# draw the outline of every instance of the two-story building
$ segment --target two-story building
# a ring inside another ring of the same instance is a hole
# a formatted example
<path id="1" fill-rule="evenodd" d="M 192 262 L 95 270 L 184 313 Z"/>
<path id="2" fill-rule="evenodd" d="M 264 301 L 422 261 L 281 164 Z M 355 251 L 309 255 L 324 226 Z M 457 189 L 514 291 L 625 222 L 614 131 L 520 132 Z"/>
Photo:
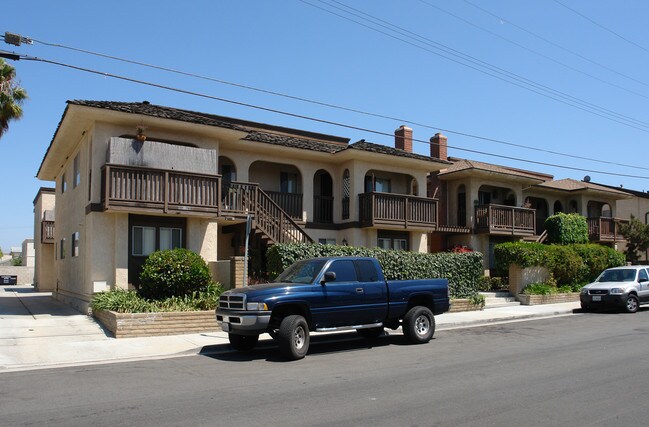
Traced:
<path id="1" fill-rule="evenodd" d="M 69 101 L 58 127 L 38 171 L 37 178 L 55 183 L 55 221 L 49 205 L 49 192 L 44 192 L 35 200 L 36 224 L 40 272 L 54 271 L 50 286 L 57 297 L 85 311 L 93 293 L 115 287 L 126 288 L 137 283 L 141 265 L 149 254 L 156 250 L 184 247 L 200 254 L 209 264 L 215 278 L 229 287 L 235 279 L 230 276 L 233 257 L 243 254 L 247 224 L 251 225 L 250 251 L 258 262 L 263 262 L 265 246 L 278 242 L 318 242 L 422 251 L 428 250 L 428 235 L 438 227 L 437 200 L 427 196 L 427 176 L 451 165 L 449 161 L 413 153 L 411 129 L 402 126 L 395 133 L 396 148 L 333 136 L 143 103 L 91 101 Z"/>

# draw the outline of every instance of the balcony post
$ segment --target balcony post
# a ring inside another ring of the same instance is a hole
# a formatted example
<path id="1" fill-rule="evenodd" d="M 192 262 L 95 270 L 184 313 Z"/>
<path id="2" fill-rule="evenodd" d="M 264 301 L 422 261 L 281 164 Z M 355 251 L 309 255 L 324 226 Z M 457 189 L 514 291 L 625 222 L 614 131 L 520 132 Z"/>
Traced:
<path id="1" fill-rule="evenodd" d="M 515 235 L 516 224 L 515 219 L 515 209 L 513 206 L 511 209 L 511 213 L 512 235 Z"/>
<path id="2" fill-rule="evenodd" d="M 409 199 L 406 195 L 404 202 L 404 223 L 405 227 L 403 228 L 407 228 L 409 223 L 409 210 L 410 202 L 409 204 Z"/>
<path id="3" fill-rule="evenodd" d="M 163 212 L 166 213 L 168 212 L 169 192 L 169 172 L 165 170 L 164 180 L 164 184 L 163 182 L 164 188 L 164 203 Z"/>
<path id="4" fill-rule="evenodd" d="M 112 184 L 111 169 L 110 165 L 106 165 L 105 168 L 105 175 L 104 180 L 105 178 L 104 193 L 104 199 L 105 209 L 109 209 L 110 203 L 110 188 Z"/>

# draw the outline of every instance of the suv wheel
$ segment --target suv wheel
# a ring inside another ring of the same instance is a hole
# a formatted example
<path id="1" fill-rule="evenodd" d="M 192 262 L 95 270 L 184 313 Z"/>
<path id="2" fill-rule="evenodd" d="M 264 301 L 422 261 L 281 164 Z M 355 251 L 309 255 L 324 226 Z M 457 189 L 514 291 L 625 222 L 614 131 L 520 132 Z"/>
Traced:
<path id="1" fill-rule="evenodd" d="M 639 303 L 638 298 L 634 295 L 633 294 L 628 296 L 625 304 L 625 308 L 628 313 L 633 313 L 637 312 L 639 307 Z"/>

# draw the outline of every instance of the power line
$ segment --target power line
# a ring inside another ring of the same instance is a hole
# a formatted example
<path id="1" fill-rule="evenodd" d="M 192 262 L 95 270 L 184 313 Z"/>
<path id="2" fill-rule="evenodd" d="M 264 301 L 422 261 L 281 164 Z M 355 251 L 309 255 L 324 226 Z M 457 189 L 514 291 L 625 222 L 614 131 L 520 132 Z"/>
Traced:
<path id="1" fill-rule="evenodd" d="M 21 55 L 21 59 L 42 62 L 103 76 L 166 90 L 204 98 L 245 107 L 301 119 L 383 136 L 394 137 L 389 133 L 333 121 L 280 110 L 276 109 L 228 99 L 202 93 L 173 87 L 119 75 L 86 68 L 51 60 L 25 55 Z M 644 176 L 625 174 L 588 169 L 537 161 L 502 155 L 476 150 L 458 147 L 449 145 L 448 148 L 452 148 L 457 150 L 494 157 L 539 165 L 584 172 L 596 173 L 613 176 L 643 179 L 649 179 L 649 176 Z M 413 141 L 422 143 L 432 145 L 430 141 L 413 138 Z"/>
<path id="2" fill-rule="evenodd" d="M 339 7 L 329 4 L 322 0 L 316 0 L 321 3 L 362 19 L 406 37 L 414 39 L 403 32 L 411 34 L 424 41 L 419 40 L 415 43 L 404 39 L 330 10 L 313 4 L 305 0 L 299 0 L 304 3 L 321 10 L 352 22 L 369 29 L 400 41 L 464 66 L 475 70 L 524 89 L 592 114 L 645 132 L 649 132 L 649 123 L 627 116 L 586 101 L 536 82 L 483 61 L 449 47 L 380 19 L 352 7 L 344 5 L 346 7 L 367 16 L 377 21 L 386 23 L 389 27 L 373 22 L 354 13 L 344 11 Z M 454 57 L 460 59 L 455 59 L 448 56 L 421 46 L 417 43 L 423 43 Z M 393 29 L 397 27 L 398 31 Z"/>
<path id="3" fill-rule="evenodd" d="M 597 22 L 591 18 L 573 8 L 572 8 L 561 2 L 557 0 L 554 0 L 554 2 L 576 14 L 589 22 L 605 31 L 610 33 L 632 45 L 639 48 L 648 53 L 649 53 L 649 50 L 643 46 L 629 39 Z"/>
<path id="4" fill-rule="evenodd" d="M 591 78 L 605 84 L 646 99 L 649 99 L 649 96 L 646 95 L 601 78 L 572 66 L 543 53 L 528 47 L 522 44 L 501 35 L 495 32 L 476 24 L 462 17 L 425 0 L 418 0 L 422 3 L 450 16 L 464 23 L 509 43 L 520 48 L 557 64 L 565 68 Z"/>
<path id="5" fill-rule="evenodd" d="M 540 152 L 582 160 L 632 168 L 649 170 L 648 167 L 630 165 L 609 161 L 564 153 L 525 145 L 453 130 L 416 122 L 407 119 L 390 116 L 384 114 L 374 113 L 333 104 L 309 99 L 241 84 L 165 67 L 150 64 L 69 46 L 42 41 L 43 40 L 29 39 L 41 44 L 53 47 L 61 48 L 123 62 L 183 75 L 249 90 L 286 98 L 312 104 L 368 116 L 390 120 L 466 137 L 530 150 Z"/>
<path id="6" fill-rule="evenodd" d="M 542 41 L 599 67 L 642 85 L 649 87 L 649 83 L 644 82 L 610 67 L 585 56 L 581 54 L 546 38 L 519 25 L 510 20 L 496 14 L 480 6 L 475 4 L 468 0 L 464 0 L 464 2 L 488 15 L 493 17 L 504 23 L 512 26 Z"/>

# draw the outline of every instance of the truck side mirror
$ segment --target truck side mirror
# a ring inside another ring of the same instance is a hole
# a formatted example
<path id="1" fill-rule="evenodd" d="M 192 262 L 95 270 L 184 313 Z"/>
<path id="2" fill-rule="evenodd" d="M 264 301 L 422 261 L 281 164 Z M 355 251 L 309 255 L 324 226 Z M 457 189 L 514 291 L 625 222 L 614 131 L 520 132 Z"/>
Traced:
<path id="1" fill-rule="evenodd" d="M 324 277 L 322 281 L 322 285 L 323 284 L 327 282 L 331 282 L 336 280 L 336 273 L 332 271 L 327 271 L 326 273 L 325 271 Z"/>

